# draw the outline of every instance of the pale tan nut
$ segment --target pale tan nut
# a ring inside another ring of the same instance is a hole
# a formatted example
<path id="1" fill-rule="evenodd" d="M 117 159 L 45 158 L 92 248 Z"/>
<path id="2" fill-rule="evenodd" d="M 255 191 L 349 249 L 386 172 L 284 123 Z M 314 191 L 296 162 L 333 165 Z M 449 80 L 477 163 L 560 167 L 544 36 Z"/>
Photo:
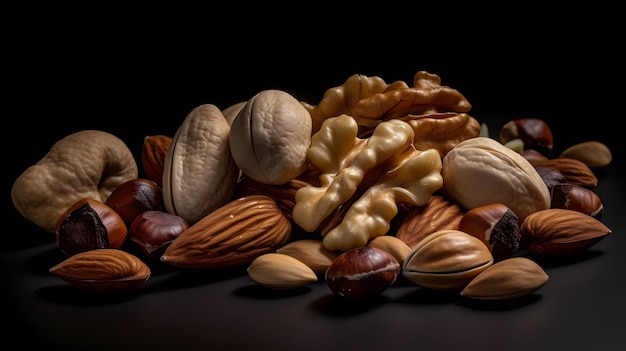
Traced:
<path id="1" fill-rule="evenodd" d="M 375 237 L 368 242 L 366 246 L 374 247 L 380 249 L 389 253 L 397 260 L 401 266 L 410 253 L 412 248 L 410 247 L 403 241 L 394 236 L 388 235 L 382 235 Z"/>
<path id="2" fill-rule="evenodd" d="M 50 269 L 50 273 L 62 279 L 71 285 L 87 291 L 106 293 L 120 292 L 138 290 L 149 278 L 152 272 L 147 265 L 137 257 L 127 252 L 117 249 L 104 248 L 85 251 L 71 256 Z"/>
<path id="3" fill-rule="evenodd" d="M 184 231 L 167 247 L 160 260 L 169 265 L 185 269 L 209 269 L 231 267 L 250 263 L 257 257 L 263 254 L 275 251 L 290 241 L 292 236 L 291 225 L 274 200 L 264 195 L 252 195 L 233 200 L 211 212 Z"/>
<path id="4" fill-rule="evenodd" d="M 352 116 L 357 116 L 354 107 L 358 101 L 373 94 L 382 92 L 389 86 L 382 78 L 375 76 L 370 77 L 360 74 L 354 74 L 347 79 L 342 85 L 331 88 L 326 91 L 318 104 L 313 105 L 305 102 L 301 102 L 305 108 L 309 111 L 312 121 L 312 135 L 320 129 L 322 124 L 327 118 L 336 117 L 345 114 Z M 376 124 L 368 124 L 368 128 L 374 125 Z"/>
<path id="5" fill-rule="evenodd" d="M 232 197 L 239 174 L 239 170 L 232 157 L 229 145 L 230 127 L 222 113 L 215 105 L 205 104 L 196 107 L 188 115 L 178 129 L 167 152 L 164 164 L 163 184 L 162 188 L 163 200 L 167 212 L 180 216 L 191 225 L 209 213 L 229 201 Z"/>
<path id="6" fill-rule="evenodd" d="M 236 103 L 223 109 L 222 112 L 228 123 L 229 123 L 230 126 L 237 115 L 246 104 L 249 101 L 243 101 Z"/>
<path id="7" fill-rule="evenodd" d="M 562 158 L 569 158 L 576 159 L 582 162 L 592 169 L 608 166 L 612 161 L 612 154 L 608 146 L 601 142 L 597 141 L 588 141 L 573 145 L 562 151 L 559 157 Z"/>
<path id="8" fill-rule="evenodd" d="M 317 275 L 308 265 L 294 257 L 285 254 L 277 253 L 266 253 L 254 259 L 247 269 L 248 277 L 257 284 L 270 289 L 279 290 L 296 289 L 315 282 L 318 280 Z"/>
<path id="9" fill-rule="evenodd" d="M 442 170 L 443 184 L 443 190 L 450 199 L 458 203 L 467 210 L 492 203 L 501 203 L 507 206 L 522 220 L 528 215 L 536 211 L 549 208 L 551 199 L 548 188 L 532 164 L 520 154 L 506 147 L 494 139 L 483 137 L 476 137 L 461 142 L 444 157 Z"/>
<path id="10" fill-rule="evenodd" d="M 441 187 L 441 159 L 435 148 L 424 151 L 416 150 L 412 144 L 413 131 L 407 123 L 396 119 L 384 122 L 378 125 L 370 138 L 364 140 L 356 137 L 358 127 L 356 122 L 351 116 L 344 115 L 327 119 L 318 133 L 313 136 L 311 148 L 307 154 L 310 163 L 320 170 L 320 186 L 307 186 L 299 189 L 296 193 L 296 203 L 293 209 L 293 220 L 309 233 L 317 230 L 325 219 L 341 206 L 350 205 L 340 223 L 323 235 L 323 243 L 328 250 L 344 250 L 365 245 L 374 236 L 385 234 L 390 228 L 390 222 L 398 211 L 396 201 L 419 205 L 426 203 L 435 191 Z"/>
<path id="11" fill-rule="evenodd" d="M 164 165 L 167 152 L 172 141 L 172 138 L 166 135 L 149 135 L 144 138 L 141 151 L 141 164 L 146 178 L 155 182 L 161 187 L 163 183 L 162 181 L 163 177 Z"/>
<path id="12" fill-rule="evenodd" d="M 526 296 L 538 290 L 548 281 L 549 277 L 543 268 L 534 261 L 528 258 L 519 256 L 508 258 L 495 263 L 472 279 L 460 293 L 461 296 L 472 299 L 483 300 L 503 300 L 514 299 Z"/>
<path id="13" fill-rule="evenodd" d="M 424 71 L 419 71 L 414 75 L 413 86 L 409 87 L 406 83 L 398 81 L 386 88 L 384 92 L 373 94 L 358 101 L 355 107 L 355 116 L 382 121 L 397 118 L 402 118 L 409 114 L 419 115 L 443 112 L 468 112 L 472 108 L 469 102 L 458 90 L 442 85 L 440 76 Z"/>
<path id="14" fill-rule="evenodd" d="M 409 254 L 402 266 L 402 275 L 406 278 L 423 287 L 434 290 L 445 291 L 461 290 L 475 277 L 494 263 L 494 258 L 485 244 L 479 239 L 469 234 L 456 230 L 440 230 L 426 237 L 415 246 Z"/>
<path id="15" fill-rule="evenodd" d="M 534 167 L 547 166 L 555 168 L 562 173 L 568 183 L 582 186 L 588 188 L 592 188 L 598 185 L 598 179 L 592 170 L 583 162 L 572 158 L 552 158 L 554 159 L 536 160 L 529 161 Z"/>
<path id="16" fill-rule="evenodd" d="M 599 220 L 579 211 L 564 209 L 548 209 L 535 212 L 528 216 L 521 224 L 522 242 L 523 246 L 530 254 L 544 256 L 561 256 L 575 254 L 590 248 L 612 233 L 612 230 Z"/>
<path id="17" fill-rule="evenodd" d="M 413 207 L 406 215 L 400 225 L 395 235 L 398 238 L 404 241 L 408 246 L 412 248 L 425 237 L 434 232 L 445 229 L 458 229 L 459 223 L 465 212 L 459 205 L 439 194 L 435 194 L 431 198 L 425 205 Z"/>
<path id="18" fill-rule="evenodd" d="M 235 162 L 243 174 L 259 182 L 270 184 L 283 184 L 300 175 L 307 167 L 306 154 L 311 142 L 311 118 L 310 114 L 295 97 L 284 91 L 278 90 L 264 90 L 252 97 L 241 109 L 231 124 L 230 133 L 230 149 Z"/>
<path id="19" fill-rule="evenodd" d="M 115 188 L 121 184 L 138 176 L 138 168 L 132 153 L 124 142 L 115 135 L 99 130 L 84 130 L 68 135 L 55 143 L 43 158 L 28 168 L 14 181 L 11 191 L 11 199 L 17 211 L 25 218 L 50 233 L 55 233 L 57 219 L 63 212 L 80 199 L 91 198 L 104 202 Z"/>
<path id="20" fill-rule="evenodd" d="M 279 253 L 291 256 L 301 261 L 314 271 L 317 274 L 322 276 L 329 266 L 339 254 L 339 252 L 326 249 L 322 244 L 322 241 L 317 239 L 301 239 L 290 242 L 276 250 L 276 253 Z"/>
<path id="21" fill-rule="evenodd" d="M 442 158 L 461 141 L 479 136 L 481 129 L 478 121 L 466 113 L 445 112 L 447 113 L 435 113 L 419 115 L 408 115 L 400 119 L 407 122 L 413 128 L 414 134 L 414 146 L 419 150 L 424 150 L 432 148 L 437 149 Z"/>

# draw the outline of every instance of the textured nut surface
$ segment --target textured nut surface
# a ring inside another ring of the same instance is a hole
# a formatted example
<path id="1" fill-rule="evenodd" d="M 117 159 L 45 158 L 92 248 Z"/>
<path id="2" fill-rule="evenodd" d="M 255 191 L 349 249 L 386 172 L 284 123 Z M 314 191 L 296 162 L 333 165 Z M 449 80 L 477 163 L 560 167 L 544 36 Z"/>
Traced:
<path id="1" fill-rule="evenodd" d="M 536 167 L 541 166 L 547 166 L 555 168 L 564 176 L 568 183 L 574 184 L 590 188 L 595 187 L 598 183 L 598 179 L 592 170 L 583 162 L 572 158 L 553 158 L 555 159 L 539 160 L 534 160 L 530 161 L 532 165 Z"/>
<path id="2" fill-rule="evenodd" d="M 405 242 L 412 248 L 426 236 L 437 231 L 445 229 L 458 229 L 459 223 L 465 212 L 458 204 L 450 201 L 445 197 L 441 195 L 433 195 L 426 205 L 415 207 L 408 212 L 402 221 L 397 231 L 395 236 Z"/>
<path id="3" fill-rule="evenodd" d="M 138 177 L 138 169 L 132 153 L 121 139 L 107 132 L 96 130 L 84 130 L 69 135 L 56 142 L 44 157 L 35 164 L 27 168 L 14 182 L 11 191 L 11 197 L 14 205 L 20 214 L 46 231 L 54 233 L 57 219 L 68 208 L 77 201 L 83 198 L 92 198 L 104 202 L 116 187 L 128 180 Z"/>
<path id="4" fill-rule="evenodd" d="M 166 135 L 149 135 L 144 138 L 141 151 L 141 164 L 146 178 L 156 182 L 161 188 L 166 154 L 172 141 L 172 138 Z"/>
<path id="5" fill-rule="evenodd" d="M 550 194 L 546 185 L 532 164 L 518 153 L 506 147 L 495 140 L 484 137 L 476 137 L 461 142 L 443 158 L 442 174 L 444 191 L 453 200 L 468 210 L 477 207 L 494 203 L 501 203 L 507 206 L 522 220 L 529 214 L 535 211 L 550 208 Z"/>
<path id="6" fill-rule="evenodd" d="M 331 263 L 340 253 L 336 251 L 331 251 L 322 246 L 322 240 L 312 239 L 302 239 L 293 241 L 277 249 L 275 252 L 291 256 L 306 264 L 309 267 L 317 274 L 323 274 Z"/>
<path id="7" fill-rule="evenodd" d="M 419 285 L 429 289 L 447 291 L 461 289 L 467 285 L 473 278 L 493 264 L 494 260 L 490 251 L 483 241 L 469 234 L 456 230 L 441 230 L 427 236 L 414 247 L 402 266 L 402 272 L 403 276 Z"/>
<path id="8" fill-rule="evenodd" d="M 573 145 L 564 150 L 559 156 L 561 158 L 570 158 L 579 160 L 591 168 L 600 168 L 609 165 L 612 161 L 612 155 L 610 149 L 604 144 L 598 141 L 588 141 Z"/>
<path id="9" fill-rule="evenodd" d="M 578 211 L 565 209 L 548 209 L 546 210 L 538 211 L 528 216 L 521 224 L 522 242 L 527 251 L 533 254 L 538 255 L 552 256 L 573 254 L 587 249 L 594 245 L 612 233 L 611 229 L 599 220 Z"/>
<path id="10" fill-rule="evenodd" d="M 548 281 L 549 277 L 542 267 L 534 261 L 525 257 L 512 257 L 495 263 L 472 279 L 464 289 L 459 293 L 464 297 L 483 300 L 499 300 L 519 298 L 534 292 L 540 288 Z"/>
<path id="11" fill-rule="evenodd" d="M 177 131 L 168 150 L 165 161 L 162 186 L 163 200 L 167 212 L 180 216 L 191 225 L 207 214 L 228 201 L 234 193 L 234 189 L 239 175 L 239 171 L 231 155 L 229 143 L 230 126 L 219 109 L 211 104 L 204 104 L 193 109 L 187 116 Z"/>
<path id="12" fill-rule="evenodd" d="M 97 292 L 115 292 L 135 290 L 145 283 L 151 275 L 151 270 L 145 263 L 135 256 L 122 250 L 104 248 L 81 252 L 68 258 L 50 269 L 50 273 L 62 279 L 71 285 L 85 290 Z"/>
<path id="13" fill-rule="evenodd" d="M 266 253 L 254 259 L 246 270 L 250 279 L 260 285 L 268 288 L 281 290 L 298 288 L 317 281 L 317 275 L 308 265 L 294 257 L 285 254 L 277 253 Z"/>
<path id="14" fill-rule="evenodd" d="M 264 90 L 252 97 L 241 109 L 232 122 L 230 134 L 230 148 L 235 162 L 244 174 L 259 182 L 270 184 L 283 184 L 296 177 L 304 171 L 307 165 L 306 154 L 311 142 L 311 116 L 304 106 L 289 93 L 279 90 Z"/>
<path id="15" fill-rule="evenodd" d="M 209 269 L 235 266 L 249 263 L 260 255 L 274 251 L 289 242 L 292 235 L 290 222 L 284 215 L 274 200 L 264 195 L 254 195 L 236 199 L 213 211 L 191 226 L 177 237 L 167 248 L 161 258 L 162 262 L 181 268 L 194 269 Z"/>

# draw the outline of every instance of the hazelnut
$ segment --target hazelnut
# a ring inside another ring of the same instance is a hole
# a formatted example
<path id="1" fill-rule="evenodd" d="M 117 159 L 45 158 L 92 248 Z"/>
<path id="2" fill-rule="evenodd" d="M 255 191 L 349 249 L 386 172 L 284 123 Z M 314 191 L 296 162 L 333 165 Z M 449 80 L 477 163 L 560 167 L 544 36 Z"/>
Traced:
<path id="1" fill-rule="evenodd" d="M 182 217 L 162 211 L 149 210 L 142 213 L 134 219 L 129 229 L 128 235 L 130 240 L 140 248 L 147 259 L 152 260 L 158 260 L 168 245 L 190 226 Z"/>
<path id="2" fill-rule="evenodd" d="M 561 183 L 567 183 L 567 179 L 560 170 L 552 166 L 545 165 L 541 166 L 535 166 L 535 168 L 542 179 L 550 191 L 552 191 L 553 185 Z"/>
<path id="3" fill-rule="evenodd" d="M 519 118 L 510 121 L 504 124 L 499 133 L 499 138 L 501 143 L 505 144 L 510 141 L 518 138 L 522 140 L 524 144 L 524 149 L 534 149 L 545 155 L 549 153 L 553 147 L 553 137 L 552 132 L 546 122 L 538 118 Z"/>
<path id="4" fill-rule="evenodd" d="M 459 230 L 474 236 L 481 240 L 485 243 L 492 253 L 494 260 L 500 260 L 512 256 L 517 250 L 519 246 L 521 238 L 521 234 L 519 217 L 507 206 L 499 203 L 495 203 L 474 208 L 464 214 L 459 223 Z"/>
<path id="5" fill-rule="evenodd" d="M 381 249 L 369 246 L 361 246 L 343 252 L 331 263 L 326 272 L 325 277 L 327 285 L 334 294 L 342 298 L 355 299 L 359 299 L 373 297 L 379 295 L 393 284 L 396 280 L 401 272 L 401 266 L 395 257 L 391 254 Z"/>
<path id="6" fill-rule="evenodd" d="M 91 198 L 84 198 L 76 202 L 61 215 L 57 221 L 56 238 L 57 245 L 67 256 L 72 256 L 78 253 L 95 249 L 106 248 L 111 248 L 118 249 L 122 247 L 126 239 L 128 231 L 127 227 L 120 216 L 114 210 L 104 203 Z"/>
<path id="7" fill-rule="evenodd" d="M 129 228 L 133 221 L 140 213 L 150 210 L 162 210 L 163 206 L 163 200 L 162 191 L 159 185 L 154 181 L 144 178 L 136 178 L 127 181 L 115 188 L 105 202 L 110 207 L 118 213 Z"/>
<path id="8" fill-rule="evenodd" d="M 551 208 L 569 209 L 581 212 L 589 215 L 599 220 L 602 216 L 603 212 L 603 204 L 599 196 L 594 191 L 579 185 L 567 183 L 556 183 L 551 190 Z"/>

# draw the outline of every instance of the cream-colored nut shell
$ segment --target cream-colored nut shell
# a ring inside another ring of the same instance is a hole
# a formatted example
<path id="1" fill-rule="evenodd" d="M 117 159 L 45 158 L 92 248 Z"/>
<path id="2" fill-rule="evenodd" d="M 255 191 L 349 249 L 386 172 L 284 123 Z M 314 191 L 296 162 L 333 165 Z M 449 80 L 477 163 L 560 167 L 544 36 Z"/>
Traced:
<path id="1" fill-rule="evenodd" d="M 311 128 L 312 123 L 310 114 L 302 104 L 289 93 L 279 90 L 264 90 L 252 97 L 241 109 L 231 124 L 230 147 L 234 160 L 244 174 L 259 182 L 267 184 L 283 184 L 296 177 L 304 171 L 307 165 L 306 153 L 311 143 Z"/>
<path id="2" fill-rule="evenodd" d="M 394 236 L 390 235 L 380 235 L 382 236 L 377 236 L 370 240 L 367 244 L 367 246 L 374 247 L 385 251 L 389 253 L 402 265 L 411 252 L 412 248 L 402 240 Z"/>
<path id="3" fill-rule="evenodd" d="M 44 157 L 35 164 L 27 168 L 14 182 L 11 191 L 12 201 L 18 212 L 27 219 L 48 232 L 55 232 L 57 220 L 62 213 L 80 199 L 91 198 L 104 202 L 115 188 L 125 182 L 138 177 L 138 167 L 132 153 L 124 142 L 118 137 L 107 132 L 96 130 L 83 130 L 66 136 L 55 143 Z"/>
<path id="4" fill-rule="evenodd" d="M 230 127 L 223 114 L 214 104 L 204 104 L 193 109 L 187 116 L 175 134 L 165 157 L 162 189 L 165 207 L 168 212 L 179 216 L 186 220 L 189 224 L 193 224 L 206 215 L 231 199 L 239 175 L 239 171 L 231 155 L 229 144 Z"/>
<path id="5" fill-rule="evenodd" d="M 302 239 L 293 241 L 277 249 L 275 253 L 279 253 L 291 256 L 303 262 L 317 274 L 323 274 L 330 265 L 339 254 L 339 252 L 327 250 L 327 249 L 323 247 L 321 240 L 313 239 Z"/>
<path id="6" fill-rule="evenodd" d="M 450 291 L 464 288 L 473 278 L 493 264 L 494 259 L 488 247 L 479 239 L 469 234 L 456 230 L 440 230 L 425 237 L 410 252 L 402 266 L 402 272 L 403 276 L 421 286 L 435 290 Z"/>
<path id="7" fill-rule="evenodd" d="M 559 157 L 576 159 L 582 162 L 591 168 L 600 168 L 609 165 L 612 161 L 612 154 L 608 146 L 598 141 L 587 141 L 570 146 L 561 153 Z"/>
<path id="8" fill-rule="evenodd" d="M 278 253 L 266 253 L 254 259 L 246 270 L 251 280 L 260 285 L 268 288 L 281 290 L 298 288 L 314 282 L 318 279 L 316 273 L 308 266 L 303 262 L 289 255 Z"/>
<path id="9" fill-rule="evenodd" d="M 498 261 L 475 277 L 460 293 L 464 297 L 483 300 L 500 300 L 518 298 L 529 294 L 537 290 L 545 284 L 549 278 L 547 274 L 541 266 L 534 261 L 528 258 L 519 256 Z"/>
<path id="10" fill-rule="evenodd" d="M 477 207 L 493 203 L 501 203 L 509 207 L 522 220 L 528 215 L 536 211 L 550 208 L 551 197 L 548 188 L 532 164 L 520 154 L 510 149 L 493 139 L 485 137 L 476 137 L 461 142 L 443 158 L 442 165 L 443 188 L 446 194 L 452 199 L 468 210 Z"/>

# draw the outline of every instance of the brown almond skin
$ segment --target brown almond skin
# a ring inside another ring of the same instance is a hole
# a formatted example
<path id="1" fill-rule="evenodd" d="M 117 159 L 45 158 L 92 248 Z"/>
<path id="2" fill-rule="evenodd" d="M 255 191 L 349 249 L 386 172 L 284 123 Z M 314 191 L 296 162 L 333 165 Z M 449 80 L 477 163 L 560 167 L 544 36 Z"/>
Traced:
<path id="1" fill-rule="evenodd" d="M 584 163 L 578 160 L 569 158 L 554 158 L 556 159 L 538 160 L 534 160 L 530 161 L 532 165 L 536 167 L 541 166 L 548 166 L 553 167 L 562 173 L 568 183 L 579 185 L 588 188 L 592 188 L 598 185 L 598 179 L 590 168 Z"/>
<path id="2" fill-rule="evenodd" d="M 275 251 L 290 241 L 292 236 L 291 224 L 275 201 L 266 195 L 252 195 L 233 200 L 202 218 L 178 236 L 166 249 L 160 260 L 165 263 L 176 267 L 188 269 L 211 269 L 237 266 L 251 263 L 255 258 L 263 254 Z"/>
<path id="3" fill-rule="evenodd" d="M 171 137 L 164 135 L 149 135 L 144 138 L 141 153 L 141 161 L 143 170 L 146 178 L 155 182 L 160 186 L 162 186 L 162 181 L 164 166 L 164 162 L 167 151 L 172 141 Z"/>
<path id="4" fill-rule="evenodd" d="M 522 233 L 522 245 L 530 254 L 542 256 L 559 256 L 575 254 L 588 249 L 612 233 L 612 230 L 600 221 L 588 215 L 578 211 L 567 209 L 549 209 L 534 212 L 523 221 L 520 228 Z"/>

